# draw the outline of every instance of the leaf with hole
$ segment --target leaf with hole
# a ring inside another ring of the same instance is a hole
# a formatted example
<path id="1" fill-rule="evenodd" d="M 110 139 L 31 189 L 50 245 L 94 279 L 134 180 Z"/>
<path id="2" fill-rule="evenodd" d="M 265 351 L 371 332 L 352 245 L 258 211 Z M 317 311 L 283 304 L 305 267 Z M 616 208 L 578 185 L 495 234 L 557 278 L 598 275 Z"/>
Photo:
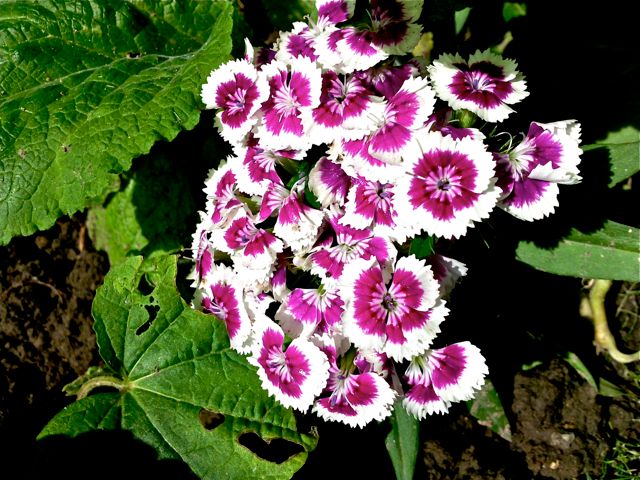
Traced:
<path id="1" fill-rule="evenodd" d="M 89 392 L 92 386 L 112 386 L 120 392 L 88 396 L 68 407 L 46 426 L 40 437 L 58 434 L 77 434 L 100 425 L 99 417 L 118 418 L 118 426 L 157 449 L 159 458 L 181 458 L 202 479 L 289 478 L 302 466 L 316 442 L 314 437 L 299 433 L 294 414 L 274 401 L 261 387 L 254 368 L 245 359 L 230 348 L 225 324 L 214 317 L 191 309 L 179 296 L 175 284 L 177 262 L 174 256 L 157 256 L 143 262 L 141 257 L 128 258 L 112 269 L 96 296 L 93 307 L 96 334 L 101 356 L 118 377 L 92 377 L 82 388 Z M 82 423 L 83 416 L 94 420 L 87 423 Z"/>
<path id="2" fill-rule="evenodd" d="M 157 139 L 172 140 L 181 130 L 193 128 L 198 122 L 203 105 L 198 94 L 210 71 L 227 59 L 231 50 L 231 3 L 219 1 L 185 2 L 174 0 L 151 2 L 95 0 L 87 1 L 45 0 L 34 2 L 9 0 L 0 2 L 0 197 L 0 243 L 7 243 L 14 235 L 25 235 L 51 226 L 57 217 L 75 212 L 89 205 L 102 202 L 120 173 L 129 169 L 133 158 L 148 152 Z"/>

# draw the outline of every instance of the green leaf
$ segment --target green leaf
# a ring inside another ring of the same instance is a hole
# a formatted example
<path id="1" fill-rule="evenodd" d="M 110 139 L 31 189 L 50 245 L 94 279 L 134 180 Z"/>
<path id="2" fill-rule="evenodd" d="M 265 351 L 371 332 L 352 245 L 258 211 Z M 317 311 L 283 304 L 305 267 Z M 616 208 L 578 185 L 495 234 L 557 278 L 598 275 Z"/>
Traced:
<path id="1" fill-rule="evenodd" d="M 51 420 L 39 434 L 38 440 L 53 435 L 64 435 L 72 437 L 95 430 L 111 430 L 116 429 L 120 421 L 120 408 L 119 404 L 120 396 L 116 393 L 102 393 L 84 398 L 67 406 Z"/>
<path id="2" fill-rule="evenodd" d="M 433 239 L 430 235 L 425 237 L 416 237 L 411 241 L 409 253 L 415 255 L 419 259 L 426 258 L 434 253 L 433 245 L 434 245 Z"/>
<path id="3" fill-rule="evenodd" d="M 144 254 L 146 258 L 151 255 L 174 252 L 190 242 L 191 226 L 190 217 L 196 209 L 196 204 L 191 192 L 188 178 L 185 171 L 178 168 L 179 160 L 161 154 L 145 157 L 141 164 L 123 190 L 114 195 L 104 207 L 95 207 L 90 210 L 87 221 L 90 234 L 96 248 L 104 250 L 108 253 L 111 265 L 115 265 L 131 254 Z"/>
<path id="4" fill-rule="evenodd" d="M 281 0 L 261 0 L 271 24 L 278 30 L 285 31 L 289 31 L 293 22 L 299 21 L 303 21 L 306 15 L 317 15 L 314 0 L 289 0 L 285 2 Z"/>
<path id="5" fill-rule="evenodd" d="M 413 480 L 415 467 L 419 449 L 419 421 L 407 413 L 399 400 L 395 405 L 393 413 L 390 420 L 392 428 L 385 440 L 385 444 L 393 465 L 397 480 Z"/>
<path id="6" fill-rule="evenodd" d="M 571 352 L 567 352 L 564 356 L 564 360 L 584 379 L 597 391 L 598 389 L 598 385 L 595 379 L 584 363 L 582 361 L 575 353 Z"/>
<path id="7" fill-rule="evenodd" d="M 603 147 L 608 149 L 610 158 L 612 174 L 609 184 L 610 188 L 640 171 L 640 131 L 630 125 L 616 132 L 611 132 L 604 140 L 583 147 L 584 152 Z"/>
<path id="8" fill-rule="evenodd" d="M 471 415 L 478 419 L 479 424 L 486 426 L 506 440 L 510 442 L 512 438 L 510 425 L 499 397 L 495 388 L 490 380 L 486 379 L 485 383 L 474 399 L 467 402 Z"/>
<path id="9" fill-rule="evenodd" d="M 454 16 L 455 28 L 455 32 L 457 36 L 463 29 L 466 23 L 468 18 L 471 11 L 471 7 L 467 7 L 460 10 L 455 11 Z"/>
<path id="10" fill-rule="evenodd" d="M 298 433 L 296 420 L 292 412 L 281 406 L 262 389 L 254 367 L 230 348 L 225 324 L 212 316 L 193 310 L 180 297 L 175 285 L 177 262 L 174 256 L 158 256 L 142 261 L 142 257 L 129 257 L 112 269 L 97 293 L 93 308 L 96 333 L 101 355 L 107 364 L 121 375 L 123 381 L 112 384 L 121 391 L 117 395 L 122 428 L 131 431 L 135 437 L 155 447 L 160 458 L 181 458 L 202 479 L 290 478 L 303 464 L 316 442 L 313 437 Z M 241 443 L 240 437 L 251 432 L 268 443 L 275 439 L 283 439 L 298 453 L 278 464 L 259 457 Z M 216 414 L 222 423 L 208 430 L 199 418 L 203 410 Z M 62 421 L 56 417 L 51 423 L 58 426 Z M 58 428 L 56 433 L 64 433 L 64 429 Z M 45 432 L 53 431 L 47 426 Z"/>
<path id="11" fill-rule="evenodd" d="M 504 21 L 508 22 L 514 18 L 525 16 L 527 12 L 527 7 L 526 3 L 522 3 L 504 2 L 502 12 Z"/>
<path id="12" fill-rule="evenodd" d="M 193 128 L 198 122 L 202 105 L 199 96 L 200 89 L 210 71 L 228 58 L 231 47 L 231 4 L 222 1 L 188 2 L 173 0 L 154 2 L 95 0 L 45 0 L 34 2 L 11 0 L 0 4 L 0 243 L 6 243 L 14 235 L 25 235 L 51 226 L 58 216 L 71 213 L 102 200 L 120 173 L 130 168 L 132 159 L 147 152 L 157 140 L 174 138 L 181 130 Z"/>
<path id="13" fill-rule="evenodd" d="M 516 255 L 519 260 L 545 272 L 582 278 L 591 278 L 621 280 L 635 282 L 640 281 L 640 230 L 608 220 L 601 229 L 591 234 L 585 234 L 575 229 L 553 249 L 543 249 L 530 242 L 521 241 L 516 250 Z"/>
<path id="14" fill-rule="evenodd" d="M 599 384 L 598 393 L 603 396 L 612 397 L 617 397 L 625 395 L 625 391 L 615 384 L 603 378 L 599 378 Z"/>

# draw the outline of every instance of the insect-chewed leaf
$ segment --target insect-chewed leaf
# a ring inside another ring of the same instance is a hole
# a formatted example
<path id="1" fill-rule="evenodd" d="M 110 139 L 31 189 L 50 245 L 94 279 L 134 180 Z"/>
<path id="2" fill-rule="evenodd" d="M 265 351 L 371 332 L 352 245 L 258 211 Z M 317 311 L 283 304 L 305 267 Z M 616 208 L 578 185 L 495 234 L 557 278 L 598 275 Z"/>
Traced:
<path id="1" fill-rule="evenodd" d="M 214 317 L 191 309 L 180 297 L 175 285 L 177 262 L 174 256 L 157 256 L 143 261 L 141 257 L 132 257 L 113 268 L 98 291 L 93 308 L 97 338 L 101 355 L 111 369 L 120 373 L 122 380 L 117 386 L 121 392 L 89 396 L 69 406 L 46 426 L 40 437 L 56 434 L 75 435 L 100 426 L 100 418 L 118 418 L 118 425 L 157 449 L 160 458 L 182 458 L 200 478 L 273 478 L 288 478 L 303 465 L 309 451 L 315 447 L 316 440 L 311 436 L 299 433 L 293 413 L 276 403 L 261 387 L 254 368 L 245 359 L 230 348 L 225 324 Z M 240 437 L 252 432 L 267 442 L 277 438 L 294 444 L 293 455 L 286 459 L 266 460 L 261 452 L 254 452 L 240 441 Z M 221 420 L 208 428 L 202 422 L 203 408 Z M 138 329 L 149 321 L 147 305 L 157 306 L 155 317 L 143 332 Z M 83 417 L 96 420 L 83 423 Z"/>

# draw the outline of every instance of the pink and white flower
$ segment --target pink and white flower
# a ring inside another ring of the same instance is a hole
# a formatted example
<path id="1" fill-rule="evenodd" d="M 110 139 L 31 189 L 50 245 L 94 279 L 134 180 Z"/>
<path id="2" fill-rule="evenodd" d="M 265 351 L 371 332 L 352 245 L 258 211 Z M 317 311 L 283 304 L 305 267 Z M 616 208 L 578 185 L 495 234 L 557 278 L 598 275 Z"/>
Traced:
<path id="1" fill-rule="evenodd" d="M 219 225 L 225 221 L 230 211 L 243 205 L 243 202 L 238 198 L 236 177 L 231 167 L 232 162 L 229 158 L 227 163 L 223 164 L 216 170 L 211 170 L 209 177 L 205 182 L 205 186 L 204 191 L 209 201 L 207 208 L 207 214 L 213 226 Z"/>
<path id="2" fill-rule="evenodd" d="M 206 277 L 212 269 L 214 260 L 214 249 L 209 239 L 210 231 L 212 223 L 209 217 L 201 211 L 200 213 L 201 221 L 196 228 L 196 232 L 192 235 L 192 245 L 191 249 L 194 266 L 192 271 L 188 278 L 193 280 L 191 287 L 198 287 L 202 278 Z"/>
<path id="3" fill-rule="evenodd" d="M 241 284 L 246 288 L 255 288 L 266 283 L 271 276 L 274 269 L 277 254 L 283 251 L 284 246 L 281 240 L 270 232 L 255 225 L 253 215 L 246 208 L 237 208 L 230 216 L 223 228 L 216 229 L 212 235 L 219 250 L 229 253 L 233 261 L 233 265 Z"/>
<path id="4" fill-rule="evenodd" d="M 381 103 L 382 99 L 374 96 L 367 90 L 360 79 L 354 76 L 340 76 L 331 70 L 322 73 L 322 90 L 320 100 L 320 104 L 305 117 L 303 122 L 313 143 L 318 145 L 324 143 L 328 144 L 339 138 L 352 139 L 361 138 L 375 128 L 376 120 L 382 112 L 384 107 Z"/>
<path id="5" fill-rule="evenodd" d="M 320 70 L 313 61 L 304 57 L 298 57 L 291 60 L 290 67 L 278 60 L 266 65 L 262 69 L 269 83 L 270 91 L 269 96 L 262 106 L 262 117 L 256 133 L 262 148 L 274 150 L 304 150 L 308 147 L 309 139 L 302 122 L 302 118 L 319 105 L 322 80 Z"/>
<path id="6" fill-rule="evenodd" d="M 370 11 L 372 42 L 388 54 L 397 55 L 404 55 L 411 52 L 419 40 L 422 29 L 420 25 L 416 23 L 420 16 L 423 5 L 423 0 L 370 0 Z"/>
<path id="7" fill-rule="evenodd" d="M 322 286 L 317 289 L 309 289 L 295 288 L 288 296 L 283 303 L 282 308 L 276 318 L 286 333 L 294 337 L 304 336 L 309 337 L 317 333 L 333 335 L 341 330 L 341 322 L 344 304 L 336 289 L 327 289 Z"/>
<path id="8" fill-rule="evenodd" d="M 255 335 L 256 339 L 252 355 L 249 359 L 250 363 L 258 367 L 258 375 L 264 388 L 283 405 L 304 412 L 311 406 L 316 396 L 320 394 L 326 385 L 329 374 L 329 366 L 326 355 L 315 345 L 304 338 L 294 339 L 287 347 L 283 349 L 285 336 L 282 329 L 272 321 L 266 321 L 258 325 Z"/>
<path id="9" fill-rule="evenodd" d="M 436 350 L 430 350 L 412 359 L 405 373 L 404 377 L 409 386 L 403 401 L 403 405 L 408 412 L 420 420 L 433 413 L 446 413 L 452 402 L 471 400 L 484 383 L 484 379 L 488 372 L 485 361 L 478 348 L 468 342 L 461 342 Z"/>
<path id="10" fill-rule="evenodd" d="M 302 194 L 303 182 L 299 182 L 290 191 L 280 184 L 271 183 L 263 198 L 258 221 L 263 221 L 270 216 L 277 210 L 277 219 L 274 229 L 274 233 L 296 252 L 311 246 L 318 237 L 320 227 L 325 216 L 322 211 L 314 209 L 303 202 Z"/>
<path id="11" fill-rule="evenodd" d="M 381 421 L 388 417 L 391 413 L 396 395 L 387 382 L 379 375 L 371 371 L 360 373 L 356 373 L 355 365 L 347 363 L 343 368 L 338 367 L 335 348 L 330 346 L 323 348 L 329 362 L 329 377 L 326 388 L 314 404 L 312 411 L 325 420 L 342 422 L 352 427 L 362 427 L 374 420 Z"/>
<path id="12" fill-rule="evenodd" d="M 409 237 L 415 236 L 419 230 L 414 227 L 416 222 L 408 215 L 402 215 L 403 211 L 397 208 L 396 196 L 398 189 L 396 183 L 375 181 L 371 181 L 361 177 L 352 179 L 352 184 L 347 197 L 344 216 L 340 219 L 341 223 L 359 229 L 371 229 L 375 235 L 402 243 Z"/>
<path id="13" fill-rule="evenodd" d="M 378 263 L 388 269 L 395 259 L 397 253 L 395 247 L 387 238 L 375 236 L 371 229 L 358 229 L 342 224 L 342 219 L 339 214 L 332 213 L 329 217 L 329 222 L 335 234 L 335 242 L 315 247 L 308 257 L 311 263 L 311 272 L 321 277 L 328 286 L 341 281 L 343 272 L 346 265 L 355 260 L 361 258 L 367 260 L 375 258 Z"/>
<path id="14" fill-rule="evenodd" d="M 255 114 L 269 95 L 269 86 L 265 78 L 259 74 L 255 66 L 245 60 L 234 60 L 220 66 L 210 74 L 202 88 L 201 97 L 207 108 L 216 108 L 221 110 L 215 116 L 223 138 L 232 143 L 237 143 L 247 134 L 256 122 Z"/>
<path id="15" fill-rule="evenodd" d="M 344 171 L 340 165 L 334 162 L 327 157 L 323 156 L 316 163 L 309 173 L 309 188 L 314 194 L 323 207 L 327 208 L 333 204 L 340 206 L 344 204 L 351 181 L 351 177 Z"/>
<path id="16" fill-rule="evenodd" d="M 383 352 L 396 361 L 410 358 L 425 351 L 440 330 L 439 326 L 449 312 L 443 301 L 438 298 L 439 286 L 429 266 L 412 255 L 398 259 L 392 274 L 386 271 L 373 259 L 369 260 L 359 259 L 353 261 L 344 269 L 341 295 L 345 302 L 344 325 L 344 334 L 359 348 Z"/>
<path id="17" fill-rule="evenodd" d="M 482 52 L 478 50 L 466 61 L 459 55 L 443 54 L 428 67 L 431 80 L 438 97 L 447 102 L 451 108 L 456 110 L 463 109 L 469 110 L 485 121 L 492 122 L 499 122 L 504 120 L 514 111 L 510 105 L 519 102 L 530 94 L 526 91 L 526 83 L 523 76 L 517 69 L 517 65 L 515 61 L 503 58 L 488 49 Z"/>
<path id="18" fill-rule="evenodd" d="M 399 180 L 396 196 L 398 208 L 406 212 L 414 212 L 415 223 L 429 234 L 447 238 L 458 237 L 465 234 L 467 230 L 473 223 L 488 217 L 495 206 L 501 191 L 495 185 L 495 163 L 492 156 L 481 142 L 466 138 L 454 140 L 439 133 L 423 130 L 410 154 L 405 157 L 405 167 L 408 174 Z"/>
<path id="19" fill-rule="evenodd" d="M 214 315 L 219 319 L 225 322 L 229 336 L 231 347 L 241 353 L 249 353 L 246 349 L 246 344 L 251 334 L 252 326 L 243 301 L 243 292 L 239 285 L 238 279 L 231 268 L 216 264 L 209 274 L 204 279 L 194 298 L 194 305 Z"/>
<path id="20" fill-rule="evenodd" d="M 553 212 L 558 204 L 557 197 L 559 192 L 558 184 L 577 184 L 580 180 L 578 167 L 582 151 L 579 147 L 580 137 L 580 124 L 573 120 L 545 124 L 533 122 L 522 142 L 506 154 L 496 154 L 499 178 L 498 185 L 504 192 L 498 206 L 517 218 L 529 221 L 544 218 Z"/>

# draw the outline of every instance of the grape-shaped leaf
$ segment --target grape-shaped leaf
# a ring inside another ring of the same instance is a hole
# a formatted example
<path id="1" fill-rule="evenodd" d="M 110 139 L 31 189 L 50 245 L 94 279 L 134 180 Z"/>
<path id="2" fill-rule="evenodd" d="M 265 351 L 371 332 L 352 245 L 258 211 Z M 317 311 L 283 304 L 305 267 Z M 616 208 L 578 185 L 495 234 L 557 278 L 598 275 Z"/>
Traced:
<path id="1" fill-rule="evenodd" d="M 612 174 L 609 184 L 612 187 L 640 171 L 640 131 L 632 126 L 628 126 L 618 131 L 610 132 L 604 140 L 583 147 L 584 152 L 604 147 L 609 150 L 610 163 Z"/>
<path id="2" fill-rule="evenodd" d="M 118 174 L 130 168 L 132 158 L 148 152 L 156 140 L 174 138 L 181 130 L 193 128 L 198 121 L 202 104 L 198 94 L 209 72 L 228 58 L 231 47 L 231 3 L 219 1 L 177 1 L 150 2 L 98 0 L 47 0 L 28 2 L 7 0 L 0 3 L 0 243 L 6 243 L 13 235 L 25 235 L 50 226 L 59 215 L 72 213 L 103 199 Z"/>
<path id="3" fill-rule="evenodd" d="M 298 432 L 294 413 L 277 404 L 261 387 L 255 370 L 245 359 L 230 348 L 224 323 L 214 317 L 191 309 L 180 297 L 175 285 L 177 262 L 173 256 L 157 256 L 143 262 L 141 257 L 130 257 L 112 269 L 96 296 L 93 308 L 98 345 L 103 359 L 121 377 L 110 382 L 110 377 L 95 377 L 88 381 L 99 387 L 111 383 L 119 392 L 84 398 L 69 406 L 50 422 L 39 437 L 57 434 L 77 434 L 99 425 L 102 418 L 114 418 L 111 406 L 117 405 L 121 428 L 129 430 L 139 439 L 155 447 L 160 458 L 182 458 L 200 478 L 274 478 L 288 478 L 303 465 L 309 451 L 315 447 L 315 438 Z M 289 451 L 295 454 L 278 463 L 261 458 L 248 447 L 255 443 L 254 437 L 269 444 L 276 439 L 284 440 Z M 218 419 L 214 428 L 207 428 L 202 419 L 203 412 Z"/>

